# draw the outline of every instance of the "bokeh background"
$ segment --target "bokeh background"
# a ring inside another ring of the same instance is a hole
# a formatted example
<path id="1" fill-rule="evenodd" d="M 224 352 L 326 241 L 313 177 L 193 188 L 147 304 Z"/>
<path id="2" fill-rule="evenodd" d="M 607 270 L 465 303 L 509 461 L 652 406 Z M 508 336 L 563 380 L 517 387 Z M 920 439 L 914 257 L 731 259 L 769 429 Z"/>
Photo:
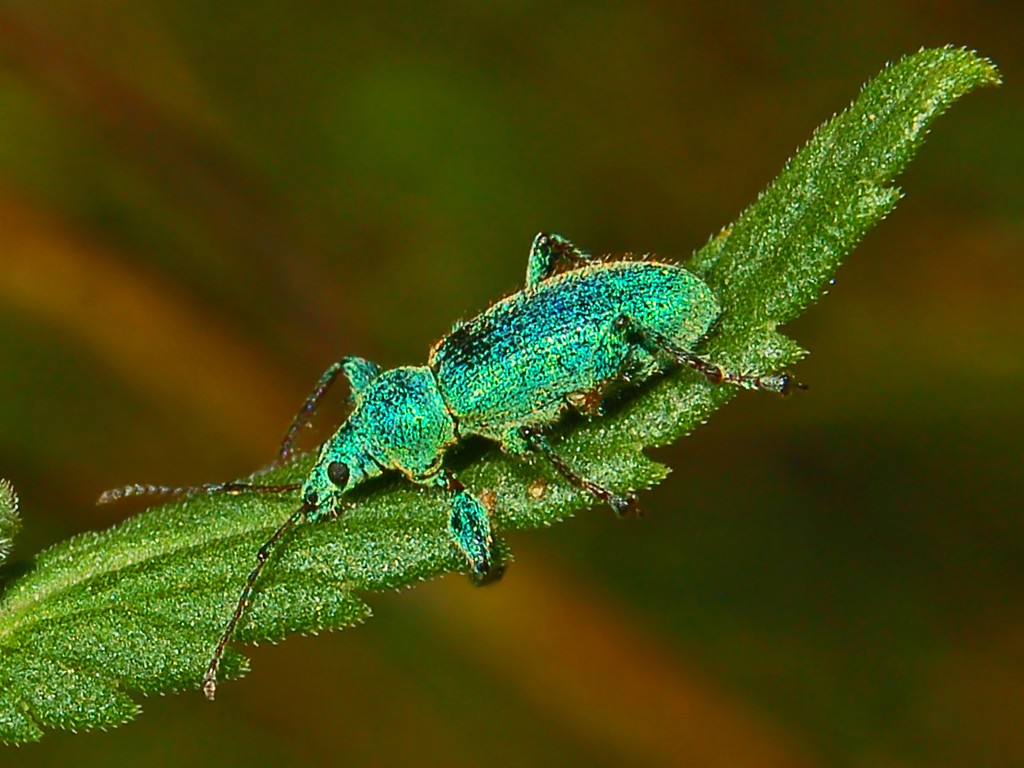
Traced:
<path id="1" fill-rule="evenodd" d="M 499 587 L 475 591 L 457 577 L 370 599 L 377 616 L 359 629 L 253 650 L 254 671 L 208 705 L 199 693 L 145 700 L 141 718 L 111 733 L 49 734 L 41 744 L 0 751 L 0 765 L 604 765 L 1000 766 L 1024 763 L 1024 449 L 1024 217 L 1024 15 L 1019 4 L 883 2 L 844 7 L 811 3 L 352 3 L 197 0 L 7 0 L 0 5 L 0 471 L 20 490 L 25 525 L 14 556 L 26 557 L 72 534 L 112 526 L 139 507 L 92 505 L 101 489 L 133 481 L 192 483 L 239 476 L 264 463 L 317 376 L 341 354 L 357 353 L 390 365 L 420 361 L 452 322 L 519 286 L 533 233 L 557 230 L 595 252 L 648 251 L 683 259 L 745 207 L 817 125 L 845 106 L 884 63 L 926 45 L 965 44 L 995 59 L 1007 84 L 969 96 L 942 119 L 901 182 L 908 196 L 842 267 L 832 293 L 788 329 L 813 353 L 796 371 L 813 389 L 797 398 L 744 395 L 681 444 L 656 452 L 676 472 L 643 500 L 647 518 L 621 523 L 599 508 L 551 530 L 514 536 L 517 560 Z M 343 415 L 340 395 L 323 421 Z"/>

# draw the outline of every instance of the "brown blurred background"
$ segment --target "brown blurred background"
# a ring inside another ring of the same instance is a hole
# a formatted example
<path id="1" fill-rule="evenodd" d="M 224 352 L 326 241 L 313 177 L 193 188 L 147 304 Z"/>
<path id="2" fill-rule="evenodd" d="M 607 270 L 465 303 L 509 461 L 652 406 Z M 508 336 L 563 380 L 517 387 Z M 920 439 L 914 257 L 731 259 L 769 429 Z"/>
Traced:
<path id="1" fill-rule="evenodd" d="M 683 259 L 746 206 L 818 124 L 845 106 L 885 62 L 922 47 L 958 43 L 995 58 L 1007 84 L 971 95 L 944 117 L 901 182 L 908 196 L 849 259 L 830 295 L 788 330 L 814 354 L 796 370 L 812 391 L 788 400 L 746 395 L 661 457 L 676 472 L 643 500 L 647 519 L 619 524 L 602 508 L 548 531 L 514 536 L 518 559 L 500 586 L 478 592 L 454 577 L 400 594 L 371 595 L 376 617 L 360 629 L 253 650 L 254 671 L 208 706 L 199 693 L 144 701 L 143 716 L 112 733 L 49 734 L 41 744 L 0 752 L 0 765 L 700 765 L 998 766 L 1024 763 L 1024 524 L 1022 505 L 1024 234 L 1024 16 L 1018 4 L 883 2 L 830 12 L 812 3 L 720 4 L 223 2 L 216 0 L 35 0 L 0 4 L 0 470 L 20 491 L 25 525 L 14 556 L 26 557 L 69 535 L 113 525 L 138 507 L 92 505 L 101 489 L 132 481 L 192 483 L 243 475 L 272 457 L 284 428 L 324 367 L 343 354 L 361 354 L 388 365 L 421 361 L 450 324 L 520 285 L 532 234 L 554 230 L 597 252 L 637 250 Z M 340 395 L 323 420 L 343 413 Z"/>

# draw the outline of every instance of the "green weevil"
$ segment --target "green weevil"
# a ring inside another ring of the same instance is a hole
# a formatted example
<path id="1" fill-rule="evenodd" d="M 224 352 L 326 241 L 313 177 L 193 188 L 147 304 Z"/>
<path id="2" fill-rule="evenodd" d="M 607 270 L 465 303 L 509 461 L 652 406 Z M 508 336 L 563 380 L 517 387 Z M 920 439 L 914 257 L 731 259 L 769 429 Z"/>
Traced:
<path id="1" fill-rule="evenodd" d="M 525 287 L 455 328 L 432 348 L 426 365 L 400 367 L 386 371 L 362 357 L 346 357 L 328 368 L 286 432 L 274 467 L 291 457 L 297 435 L 340 373 L 349 381 L 353 406 L 350 415 L 323 445 L 308 477 L 300 484 L 214 483 L 187 489 L 137 484 L 105 492 L 101 502 L 142 494 L 301 491 L 301 505 L 263 545 L 204 675 L 203 689 L 209 699 L 214 698 L 219 661 L 250 600 L 258 576 L 280 536 L 304 517 L 311 523 L 339 514 L 346 494 L 366 480 L 396 470 L 415 483 L 439 489 L 449 500 L 448 533 L 466 559 L 473 582 L 482 583 L 499 577 L 503 567 L 494 563 L 492 527 L 486 507 L 444 464 L 445 452 L 469 435 L 497 441 L 506 452 L 519 456 L 541 454 L 570 482 L 626 515 L 637 503 L 633 493 L 621 495 L 577 474 L 551 447 L 544 433 L 570 406 L 594 415 L 607 388 L 621 382 L 642 382 L 671 365 L 688 365 L 712 381 L 785 394 L 791 386 L 787 374 L 757 376 L 730 372 L 692 353 L 722 312 L 710 287 L 679 265 L 647 260 L 602 260 L 591 257 L 560 236 L 541 233 L 535 237 L 529 255 Z"/>

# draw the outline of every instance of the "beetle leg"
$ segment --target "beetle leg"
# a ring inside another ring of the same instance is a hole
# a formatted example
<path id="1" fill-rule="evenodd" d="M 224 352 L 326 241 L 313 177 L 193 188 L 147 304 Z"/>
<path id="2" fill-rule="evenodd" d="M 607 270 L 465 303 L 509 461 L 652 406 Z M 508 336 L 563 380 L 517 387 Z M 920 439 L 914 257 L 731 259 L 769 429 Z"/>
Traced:
<path id="1" fill-rule="evenodd" d="M 597 261 L 590 255 L 580 250 L 569 241 L 561 236 L 556 234 L 539 233 L 535 238 L 530 249 L 526 279 L 526 286 L 530 287 L 551 277 L 559 261 L 564 260 L 582 262 Z"/>
<path id="2" fill-rule="evenodd" d="M 713 384 L 728 383 L 747 389 L 762 390 L 784 395 L 789 394 L 792 388 L 807 389 L 806 385 L 792 381 L 787 373 L 762 375 L 746 374 L 729 371 L 694 354 L 680 347 L 664 335 L 639 323 L 631 317 L 624 315 L 617 318 L 615 325 L 627 334 L 636 338 L 640 345 L 652 353 L 663 352 L 674 358 L 678 363 L 687 365 L 703 375 Z"/>
<path id="3" fill-rule="evenodd" d="M 293 452 L 295 442 L 301 429 L 308 424 L 308 420 L 339 374 L 343 372 L 349 382 L 351 390 L 350 398 L 353 402 L 357 402 L 362 392 L 380 373 L 380 368 L 375 363 L 356 356 L 348 356 L 330 366 L 319 379 L 316 386 L 294 418 L 282 442 L 278 456 L 271 466 L 276 467 L 286 462 Z"/>
<path id="4" fill-rule="evenodd" d="M 575 487 L 588 492 L 613 508 L 618 515 L 625 516 L 631 512 L 637 511 L 637 500 L 634 494 L 619 495 L 596 483 L 577 474 L 558 454 L 554 452 L 547 440 L 540 432 L 530 427 L 521 427 L 518 432 L 531 449 L 543 455 L 561 475 Z"/>
<path id="5" fill-rule="evenodd" d="M 359 357 L 349 356 L 331 365 L 320 378 L 316 386 L 293 420 L 281 444 L 277 458 L 270 464 L 270 468 L 279 467 L 289 459 L 294 449 L 294 444 L 301 430 L 339 374 L 344 373 L 350 384 L 352 401 L 357 401 L 363 390 L 376 378 L 380 371 L 379 367 L 374 363 Z M 298 490 L 302 484 L 269 485 L 240 482 L 223 482 L 184 487 L 143 484 L 135 484 L 107 490 L 98 498 L 98 503 L 104 504 L 135 496 L 154 495 L 187 496 L 202 494 L 257 492 L 278 493 Z"/>
<path id="6" fill-rule="evenodd" d="M 589 390 L 585 390 L 571 393 L 564 397 L 569 406 L 581 414 L 588 417 L 595 417 L 602 414 L 602 403 L 606 389 L 603 385 Z"/>
<path id="7" fill-rule="evenodd" d="M 603 403 L 606 394 L 618 383 L 630 382 L 637 378 L 646 378 L 643 367 L 639 366 L 635 357 L 635 348 L 630 347 L 626 355 L 620 363 L 614 375 L 589 390 L 583 390 L 571 393 L 564 397 L 567 404 L 581 414 L 588 417 L 595 417 L 603 415 L 604 411 Z"/>
<path id="8" fill-rule="evenodd" d="M 470 577 L 474 584 L 479 586 L 499 579 L 503 573 L 505 566 L 493 564 L 491 549 L 493 541 L 489 515 L 483 503 L 475 496 L 448 470 L 442 470 L 439 478 L 440 484 L 448 491 L 450 504 L 449 532 L 470 565 Z"/>

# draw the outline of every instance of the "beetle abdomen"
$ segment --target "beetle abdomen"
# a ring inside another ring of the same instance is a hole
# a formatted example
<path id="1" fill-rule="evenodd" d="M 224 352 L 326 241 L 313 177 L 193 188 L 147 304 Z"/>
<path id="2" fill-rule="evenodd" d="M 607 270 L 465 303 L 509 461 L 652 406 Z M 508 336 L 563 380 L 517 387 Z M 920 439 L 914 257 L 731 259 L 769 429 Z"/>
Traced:
<path id="1" fill-rule="evenodd" d="M 560 274 L 502 300 L 452 332 L 433 348 L 429 361 L 446 405 L 459 424 L 461 432 L 500 439 L 509 426 L 542 424 L 555 418 L 567 395 L 594 390 L 620 373 L 632 348 L 633 356 L 629 363 L 643 367 L 645 355 L 615 322 L 623 316 L 689 350 L 706 332 L 721 310 L 710 289 L 698 278 L 677 265 L 648 262 L 613 262 L 590 265 Z"/>

